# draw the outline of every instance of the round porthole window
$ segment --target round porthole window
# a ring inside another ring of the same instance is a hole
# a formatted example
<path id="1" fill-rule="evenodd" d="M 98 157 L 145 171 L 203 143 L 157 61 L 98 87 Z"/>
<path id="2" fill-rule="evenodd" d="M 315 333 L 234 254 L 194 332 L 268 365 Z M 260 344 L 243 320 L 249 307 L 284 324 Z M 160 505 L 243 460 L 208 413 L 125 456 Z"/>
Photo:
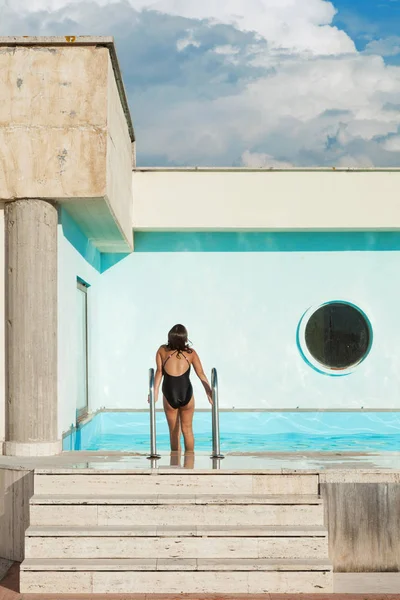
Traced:
<path id="1" fill-rule="evenodd" d="M 372 331 L 371 326 L 365 314 L 357 307 L 347 302 L 337 301 L 324 304 L 316 308 L 310 309 L 302 318 L 298 332 L 300 349 L 309 364 L 321 372 L 333 375 L 343 375 L 348 374 L 365 359 L 370 350 L 372 342 Z"/>

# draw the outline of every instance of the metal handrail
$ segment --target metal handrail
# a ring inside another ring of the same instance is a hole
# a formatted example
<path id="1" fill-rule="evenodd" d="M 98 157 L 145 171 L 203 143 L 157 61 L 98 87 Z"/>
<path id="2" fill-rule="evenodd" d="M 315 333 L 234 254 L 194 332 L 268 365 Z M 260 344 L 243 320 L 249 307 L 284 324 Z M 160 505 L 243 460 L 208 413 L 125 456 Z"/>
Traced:
<path id="1" fill-rule="evenodd" d="M 224 455 L 221 454 L 220 447 L 220 439 L 219 416 L 219 408 L 218 385 L 218 379 L 217 370 L 213 367 L 211 375 L 212 401 L 213 399 L 212 410 L 212 438 L 213 450 L 211 458 L 216 459 L 223 459 Z"/>
<path id="2" fill-rule="evenodd" d="M 155 373 L 153 367 L 149 371 L 149 397 L 150 413 L 150 454 L 147 458 L 152 460 L 161 458 L 157 453 L 156 444 L 156 411 L 155 406 L 154 385 Z"/>

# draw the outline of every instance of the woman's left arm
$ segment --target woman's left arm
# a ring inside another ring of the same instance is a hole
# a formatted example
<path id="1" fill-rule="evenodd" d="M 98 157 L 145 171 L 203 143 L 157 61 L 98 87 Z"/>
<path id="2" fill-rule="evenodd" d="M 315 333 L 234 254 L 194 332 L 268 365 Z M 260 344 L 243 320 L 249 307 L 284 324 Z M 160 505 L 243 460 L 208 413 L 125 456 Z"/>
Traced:
<path id="1" fill-rule="evenodd" d="M 193 355 L 192 362 L 193 366 L 197 375 L 201 381 L 205 390 L 208 400 L 211 405 L 213 404 L 212 395 L 212 390 L 206 375 L 205 374 L 199 357 L 196 351 L 192 350 L 192 357 Z"/>
<path id="2" fill-rule="evenodd" d="M 156 369 L 154 385 L 154 390 L 155 402 L 158 402 L 159 390 L 163 375 L 162 370 L 162 358 L 160 349 L 159 349 L 156 356 L 156 363 L 157 369 Z"/>

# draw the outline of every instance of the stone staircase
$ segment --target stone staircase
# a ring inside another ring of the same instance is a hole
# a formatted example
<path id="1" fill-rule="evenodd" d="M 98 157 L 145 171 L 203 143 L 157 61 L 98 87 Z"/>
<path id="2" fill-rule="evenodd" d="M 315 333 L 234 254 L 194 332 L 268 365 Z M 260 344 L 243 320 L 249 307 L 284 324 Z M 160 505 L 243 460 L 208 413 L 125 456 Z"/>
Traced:
<path id="1" fill-rule="evenodd" d="M 186 471 L 105 472 L 82 470 L 82 471 L 35 472 L 34 493 L 30 503 L 30 526 L 26 532 L 25 559 L 21 567 L 21 593 L 123 593 L 144 593 L 206 593 L 315 593 L 332 592 L 332 570 L 328 555 L 328 542 L 322 502 L 318 495 L 318 476 L 314 474 L 256 472 Z"/>

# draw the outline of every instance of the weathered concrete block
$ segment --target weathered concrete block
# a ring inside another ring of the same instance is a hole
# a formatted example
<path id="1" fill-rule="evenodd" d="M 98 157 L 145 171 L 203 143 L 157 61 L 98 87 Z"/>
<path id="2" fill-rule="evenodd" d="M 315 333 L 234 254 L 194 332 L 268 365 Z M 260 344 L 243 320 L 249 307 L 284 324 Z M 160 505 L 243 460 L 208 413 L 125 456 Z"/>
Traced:
<path id="1" fill-rule="evenodd" d="M 29 501 L 33 493 L 33 484 L 34 476 L 33 471 L 5 469 L 0 469 L 0 557 L 14 561 L 21 562 L 24 558 L 24 553 L 25 531 L 29 524 Z"/>
<path id="2" fill-rule="evenodd" d="M 63 203 L 87 236 L 102 251 L 128 252 L 132 247 L 132 144 L 134 137 L 112 38 L 78 38 L 71 44 L 63 38 L 0 38 L 0 145 L 2 156 L 2 168 L 0 172 L 0 200 L 7 201 L 22 198 L 36 198 L 49 199 Z"/>
<path id="3" fill-rule="evenodd" d="M 321 484 L 321 494 L 324 499 L 326 520 L 329 534 L 329 553 L 336 572 L 359 572 L 390 571 L 395 572 L 400 570 L 400 485 L 395 483 L 383 483 L 338 482 Z"/>

